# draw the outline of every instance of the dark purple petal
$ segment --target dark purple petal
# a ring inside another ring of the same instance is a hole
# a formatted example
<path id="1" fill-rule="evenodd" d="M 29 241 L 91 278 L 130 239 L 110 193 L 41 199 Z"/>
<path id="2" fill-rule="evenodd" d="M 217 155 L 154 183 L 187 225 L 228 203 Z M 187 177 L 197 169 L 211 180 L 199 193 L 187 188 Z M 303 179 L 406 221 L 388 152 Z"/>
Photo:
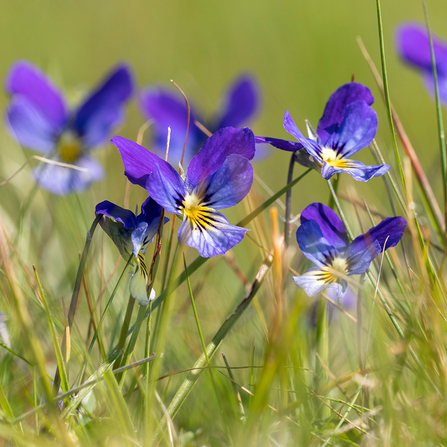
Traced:
<path id="1" fill-rule="evenodd" d="M 75 164 L 80 167 L 88 169 L 87 173 L 54 165 L 42 164 L 33 170 L 34 178 L 40 187 L 60 196 L 70 193 L 83 191 L 87 188 L 94 182 L 100 181 L 104 175 L 104 171 L 100 163 L 92 157 L 84 156 L 77 160 Z"/>
<path id="2" fill-rule="evenodd" d="M 296 285 L 305 291 L 305 292 L 309 297 L 313 297 L 324 291 L 326 289 L 333 289 L 336 293 L 337 296 L 340 300 L 345 295 L 347 287 L 347 282 L 343 280 L 339 280 L 338 282 L 334 282 L 328 283 L 325 279 L 327 276 L 327 272 L 323 269 L 316 267 L 308 270 L 301 276 L 294 276 L 293 279 Z"/>
<path id="3" fill-rule="evenodd" d="M 205 199 L 203 205 L 215 209 L 221 209 L 231 207 L 240 202 L 249 192 L 253 183 L 253 169 L 250 162 L 241 155 L 229 155 L 219 170 L 210 176 L 205 194 Z"/>
<path id="4" fill-rule="evenodd" d="M 345 114 L 342 122 L 336 132 L 332 133 L 326 143 L 326 146 L 332 148 L 344 158 L 349 158 L 360 150 L 369 145 L 375 136 L 378 124 L 378 119 L 375 111 L 363 101 L 359 101 L 349 104 L 345 109 Z"/>
<path id="5" fill-rule="evenodd" d="M 146 231 L 145 236 L 150 242 L 158 230 L 160 218 L 161 217 L 162 207 L 156 203 L 157 202 L 150 197 L 148 197 L 142 205 L 141 208 L 141 213 L 137 217 L 138 226 L 139 225 L 144 222 L 148 224 Z M 163 224 L 165 224 L 170 220 L 164 216 L 164 220 Z"/>
<path id="6" fill-rule="evenodd" d="M 237 128 L 228 127 L 219 130 L 206 140 L 205 144 L 200 150 L 197 155 L 194 156 L 189 165 L 187 175 L 187 185 L 192 189 L 216 172 L 223 164 L 228 156 L 234 154 L 240 155 L 249 160 L 253 159 L 255 152 L 255 139 L 252 131 L 248 128 L 237 129 Z"/>
<path id="7" fill-rule="evenodd" d="M 351 175 L 355 180 L 365 182 L 369 180 L 374 177 L 382 176 L 390 169 L 390 165 L 380 165 L 366 166 L 359 161 L 351 160 L 345 160 L 345 167 L 341 168 L 332 166 L 325 162 L 324 163 L 321 169 L 321 173 L 324 179 L 329 180 L 335 173 L 347 173 Z"/>
<path id="8" fill-rule="evenodd" d="M 284 126 L 285 130 L 296 138 L 304 147 L 310 155 L 314 156 L 317 160 L 321 160 L 320 153 L 321 155 L 321 149 L 320 145 L 316 142 L 312 140 L 305 137 L 298 128 L 294 122 L 288 111 L 286 111 L 284 117 Z"/>
<path id="9" fill-rule="evenodd" d="M 160 162 L 160 158 L 143 147 L 132 141 L 119 136 L 116 136 L 111 139 L 111 143 L 117 147 L 121 155 L 125 169 L 125 174 L 131 182 L 145 188 L 148 176 L 152 173 L 155 165 Z"/>
<path id="10" fill-rule="evenodd" d="M 255 136 L 255 140 L 256 144 L 269 144 L 273 146 L 282 150 L 293 152 L 303 149 L 304 146 L 301 143 L 297 142 L 284 140 L 275 138 Z"/>
<path id="11" fill-rule="evenodd" d="M 313 220 L 308 220 L 300 225 L 297 231 L 296 236 L 298 244 L 304 255 L 318 267 L 322 267 L 327 265 L 327 260 L 341 257 L 337 249 L 325 239 L 317 222 Z"/>
<path id="12" fill-rule="evenodd" d="M 132 211 L 125 209 L 109 201 L 104 201 L 96 205 L 95 212 L 98 216 L 98 214 L 104 215 L 114 220 L 123 224 L 125 229 L 135 229 L 137 225 L 137 219 L 135 215 Z"/>
<path id="13" fill-rule="evenodd" d="M 432 74 L 432 67 L 430 45 L 428 34 L 426 29 L 418 23 L 407 23 L 398 28 L 396 34 L 396 41 L 397 51 L 402 59 L 419 69 Z M 447 43 L 433 36 L 433 46 L 435 54 L 436 64 L 437 70 L 439 75 L 447 76 Z"/>
<path id="14" fill-rule="evenodd" d="M 50 120 L 36 108 L 35 104 L 29 101 L 26 97 L 19 96 L 12 99 L 6 111 L 6 123 L 9 133 L 18 141 L 20 145 L 35 150 L 44 154 L 48 154 L 54 151 L 56 146 L 56 142 L 60 131 L 59 127 L 55 127 L 53 122 Z"/>
<path id="15" fill-rule="evenodd" d="M 189 219 L 185 218 L 178 232 L 178 239 L 180 244 L 185 244 L 197 249 L 201 257 L 212 257 L 217 255 L 224 254 L 240 242 L 249 230 L 231 225 L 223 214 L 218 212 L 208 213 L 208 218 L 212 218 L 212 225 L 207 225 L 202 223 L 200 227 L 190 221 Z"/>
<path id="16" fill-rule="evenodd" d="M 89 148 L 97 146 L 106 142 L 113 128 L 120 124 L 123 119 L 123 107 L 126 101 L 130 98 L 133 88 L 133 83 L 130 69 L 124 65 L 120 65 L 114 69 L 97 89 L 85 100 L 76 113 L 73 127 L 83 139 L 84 146 Z"/>
<path id="17" fill-rule="evenodd" d="M 349 274 L 356 274 L 363 273 L 369 267 L 369 263 L 384 250 L 395 246 L 401 239 L 405 230 L 407 223 L 405 219 L 401 217 L 391 217 L 384 220 L 378 225 L 372 228 L 366 233 L 357 237 L 350 245 L 347 250 L 345 256 L 350 264 L 349 269 Z M 365 268 L 365 257 L 371 256 L 371 259 Z"/>
<path id="18" fill-rule="evenodd" d="M 240 77 L 231 85 L 229 90 L 226 94 L 222 116 L 218 123 L 217 129 L 227 127 L 239 127 L 248 124 L 248 120 L 252 119 L 259 106 L 259 89 L 253 77 L 246 75 Z"/>
<path id="19" fill-rule="evenodd" d="M 340 251 L 344 251 L 348 244 L 348 236 L 344 224 L 335 212 L 330 208 L 321 203 L 316 202 L 311 204 L 302 211 L 300 220 L 302 224 L 308 221 L 312 220 L 316 222 L 322 235 L 327 242 L 329 244 Z"/>
<path id="20" fill-rule="evenodd" d="M 181 159 L 187 127 L 187 108 L 184 100 L 180 95 L 176 94 L 165 88 L 147 88 L 141 93 L 140 100 L 140 107 L 144 115 L 147 119 L 152 120 L 152 126 L 154 137 L 154 142 L 157 152 L 164 157 L 166 150 L 166 146 L 168 131 L 168 127 L 171 127 L 170 143 L 168 159 L 174 163 L 178 163 Z M 194 125 L 194 120 L 198 117 L 191 106 L 190 126 L 188 136 L 188 140 L 185 153 L 185 162 L 189 161 L 195 154 L 201 141 L 205 139 L 202 132 Z"/>
<path id="21" fill-rule="evenodd" d="M 28 62 L 24 61 L 18 61 L 11 68 L 6 78 L 5 87 L 7 92 L 12 95 L 26 98 L 30 103 L 34 105 L 35 109 L 45 117 L 48 123 L 51 123 L 54 129 L 62 129 L 66 123 L 67 117 L 67 112 L 64 100 L 58 90 L 47 76 L 36 67 Z"/>
<path id="22" fill-rule="evenodd" d="M 363 100 L 369 105 L 373 105 L 374 99 L 369 88 L 361 84 L 352 82 L 344 85 L 337 89 L 330 97 L 326 105 L 323 115 L 318 124 L 317 131 L 320 140 L 320 144 L 324 145 L 331 134 L 335 131 L 344 119 L 346 106 L 356 101 Z"/>

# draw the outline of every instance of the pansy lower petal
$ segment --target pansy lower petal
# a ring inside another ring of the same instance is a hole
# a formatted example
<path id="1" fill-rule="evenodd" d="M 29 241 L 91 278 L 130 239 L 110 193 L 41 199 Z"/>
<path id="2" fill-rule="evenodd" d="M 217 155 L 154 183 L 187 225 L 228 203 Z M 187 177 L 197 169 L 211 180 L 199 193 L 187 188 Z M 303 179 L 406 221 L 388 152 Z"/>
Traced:
<path id="1" fill-rule="evenodd" d="M 331 245 L 340 251 L 344 251 L 348 244 L 348 238 L 345 226 L 336 213 L 330 208 L 322 203 L 314 202 L 307 207 L 302 211 L 300 219 L 302 224 L 308 221 L 312 220 L 316 222 L 324 239 Z"/>
<path id="2" fill-rule="evenodd" d="M 212 257 L 218 255 L 224 254 L 240 242 L 244 238 L 245 234 L 248 230 L 230 224 L 224 215 L 218 212 L 208 212 L 205 219 L 200 219 L 197 223 L 185 218 L 179 229 L 178 234 L 179 243 L 187 245 L 197 249 L 201 257 Z"/>
<path id="3" fill-rule="evenodd" d="M 324 164 L 321 170 L 322 176 L 327 180 L 337 173 L 349 173 L 355 180 L 365 182 L 369 181 L 371 178 L 381 176 L 385 174 L 390 169 L 390 165 L 379 165 L 367 166 L 359 161 L 347 159 L 342 159 L 337 162 L 338 167 L 334 167 L 327 163 Z"/>
<path id="4" fill-rule="evenodd" d="M 237 129 L 237 128 L 227 127 L 219 130 L 206 140 L 205 144 L 192 159 L 189 165 L 187 173 L 187 184 L 192 189 L 216 172 L 224 163 L 228 156 L 234 154 L 239 155 L 249 160 L 253 158 L 255 154 L 255 139 L 252 131 L 248 128 Z"/>
<path id="5" fill-rule="evenodd" d="M 325 146 L 334 149 L 339 157 L 349 158 L 360 150 L 369 145 L 372 141 L 376 134 L 378 123 L 378 118 L 376 112 L 364 101 L 357 101 L 346 106 L 344 118 L 339 127 L 334 133 L 332 133 L 325 144 Z"/>
<path id="6" fill-rule="evenodd" d="M 313 297 L 329 288 L 334 289 L 338 298 L 342 298 L 346 292 L 347 286 L 346 281 L 337 279 L 326 270 L 321 268 L 316 267 L 308 270 L 301 276 L 294 276 L 293 279 L 296 285 L 305 291 L 305 292 L 309 297 Z"/>
<path id="7" fill-rule="evenodd" d="M 76 112 L 73 126 L 77 132 L 83 139 L 85 147 L 94 147 L 106 142 L 113 128 L 120 124 L 123 118 L 122 108 L 131 95 L 133 90 L 133 83 L 130 68 L 125 65 L 119 65 L 112 71 L 100 85 L 83 103 Z"/>
<path id="8" fill-rule="evenodd" d="M 99 181 L 104 177 L 104 169 L 98 161 L 85 155 L 76 161 L 76 165 L 87 170 L 85 172 L 48 164 L 42 164 L 33 170 L 34 177 L 39 186 L 57 195 L 64 195 L 73 192 L 79 192 L 84 190 L 89 187 L 92 183 Z"/>
<path id="9" fill-rule="evenodd" d="M 344 119 L 344 111 L 347 105 L 353 102 L 360 100 L 365 101 L 368 105 L 372 105 L 374 101 L 372 94 L 369 88 L 359 83 L 352 82 L 341 86 L 331 95 L 325 107 L 323 115 L 318 124 L 317 133 L 321 144 L 325 144 L 330 135 L 335 131 Z"/>
<path id="10" fill-rule="evenodd" d="M 134 274 L 131 274 L 129 289 L 131 296 L 137 300 L 140 304 L 145 305 L 149 304 L 150 297 L 148 297 L 147 292 L 148 273 L 146 264 L 145 263 L 144 255 L 139 252 L 138 258 L 135 262 L 137 266 Z"/>
<path id="11" fill-rule="evenodd" d="M 218 122 L 217 128 L 232 127 L 239 127 L 247 123 L 249 119 L 253 118 L 259 106 L 260 98 L 259 88 L 253 77 L 248 75 L 242 75 L 231 85 L 229 90 L 226 94 L 224 101 L 223 108 L 224 112 Z"/>
<path id="12" fill-rule="evenodd" d="M 285 130 L 296 138 L 303 146 L 307 150 L 309 154 L 315 157 L 319 160 L 321 160 L 320 153 L 321 155 L 321 149 L 320 145 L 316 142 L 312 140 L 305 137 L 298 128 L 294 122 L 289 112 L 286 110 L 284 117 L 284 126 Z"/>
<path id="13" fill-rule="evenodd" d="M 22 146 L 46 154 L 53 152 L 56 146 L 56 142 L 61 129 L 48 119 L 34 104 L 24 97 L 17 97 L 12 99 L 6 111 L 6 124 L 9 132 L 18 142 Z"/>
<path id="14" fill-rule="evenodd" d="M 178 163 L 181 159 L 187 127 L 187 108 L 184 99 L 179 95 L 165 88 L 159 87 L 145 88 L 140 96 L 140 108 L 144 116 L 152 122 L 151 128 L 154 135 L 154 141 L 157 152 L 164 156 L 166 149 L 168 131 L 168 127 L 171 127 L 170 142 L 168 160 L 174 163 Z M 190 125 L 187 144 L 185 152 L 185 161 L 189 161 L 196 152 L 200 146 L 200 143 L 206 139 L 202 132 L 194 125 L 194 120 L 199 119 L 196 114 L 193 107 L 191 107 Z"/>
<path id="15" fill-rule="evenodd" d="M 207 182 L 207 187 L 204 193 L 205 197 L 203 201 L 203 205 L 215 209 L 221 209 L 231 207 L 240 202 L 249 192 L 253 183 L 253 169 L 250 162 L 245 158 L 239 155 L 229 155 L 219 170 L 212 175 Z"/>
<path id="16" fill-rule="evenodd" d="M 122 223 L 126 229 L 134 229 L 137 225 L 137 219 L 135 215 L 132 211 L 125 209 L 109 201 L 104 201 L 96 205 L 95 212 L 98 216 L 98 214 L 104 215 L 111 218 L 116 221 Z"/>
<path id="17" fill-rule="evenodd" d="M 308 220 L 301 224 L 297 231 L 296 236 L 298 244 L 304 255 L 318 267 L 322 267 L 326 264 L 328 259 L 334 259 L 340 256 L 338 250 L 325 239 L 317 222 L 313 220 Z"/>
<path id="18" fill-rule="evenodd" d="M 9 94 L 26 98 L 55 128 L 61 128 L 65 125 L 68 115 L 64 99 L 59 91 L 48 77 L 36 67 L 27 61 L 17 61 L 11 68 L 6 78 L 5 85 L 6 90 Z"/>
<path id="19" fill-rule="evenodd" d="M 297 142 L 284 140 L 275 138 L 255 136 L 255 140 L 256 144 L 269 144 L 279 149 L 291 152 L 295 152 L 304 148 L 304 147 L 301 143 Z"/>

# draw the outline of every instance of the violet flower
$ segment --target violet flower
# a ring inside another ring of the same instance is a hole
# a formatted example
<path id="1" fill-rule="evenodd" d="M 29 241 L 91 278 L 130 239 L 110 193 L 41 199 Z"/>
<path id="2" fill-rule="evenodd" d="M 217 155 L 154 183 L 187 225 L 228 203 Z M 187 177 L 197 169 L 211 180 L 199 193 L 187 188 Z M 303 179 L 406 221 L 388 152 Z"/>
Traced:
<path id="1" fill-rule="evenodd" d="M 166 150 L 167 129 L 171 126 L 170 147 L 168 160 L 176 163 L 181 159 L 187 127 L 187 109 L 184 99 L 179 93 L 163 87 L 151 87 L 146 89 L 141 93 L 140 106 L 143 114 L 147 119 L 152 120 L 153 136 L 153 144 L 157 153 L 164 158 Z M 202 124 L 212 133 L 224 127 L 238 127 L 248 124 L 249 120 L 253 118 L 259 107 L 259 89 L 254 79 L 248 75 L 242 75 L 231 84 L 222 101 L 222 111 L 213 120 L 204 120 L 195 107 L 190 104 L 191 110 L 188 138 L 184 160 L 188 162 L 196 154 L 207 138 L 205 134 L 194 124 L 194 120 L 198 120 Z"/>
<path id="2" fill-rule="evenodd" d="M 359 236 L 349 244 L 347 233 L 344 224 L 333 210 L 320 203 L 312 203 L 301 213 L 301 224 L 297 231 L 297 240 L 300 248 L 305 256 L 317 266 L 308 270 L 301 276 L 294 277 L 295 284 L 306 292 L 308 296 L 314 296 L 329 288 L 335 289 L 338 298 L 342 298 L 347 291 L 347 281 L 342 277 L 361 274 L 368 269 L 372 261 L 383 251 L 394 246 L 401 240 L 407 224 L 405 219 L 401 217 L 395 217 L 387 218 L 364 234 Z"/>
<path id="3" fill-rule="evenodd" d="M 377 113 L 369 106 L 375 101 L 369 89 L 361 84 L 352 82 L 339 87 L 330 97 L 316 131 L 307 123 L 309 138 L 305 137 L 298 128 L 287 111 L 284 117 L 284 128 L 296 138 L 297 142 L 265 137 L 256 137 L 256 143 L 268 143 L 282 150 L 297 152 L 298 160 L 305 166 L 320 170 L 323 177 L 328 180 L 335 174 L 345 172 L 349 173 L 355 180 L 366 182 L 373 177 L 384 175 L 389 169 L 389 165 L 366 166 L 359 161 L 352 160 L 349 158 L 371 143 L 377 131 L 378 122 Z"/>
<path id="4" fill-rule="evenodd" d="M 407 63 L 411 66 L 417 69 L 422 73 L 424 83 L 433 96 L 434 94 L 434 80 L 432 66 L 429 36 L 426 28 L 419 24 L 415 23 L 407 23 L 402 25 L 397 29 L 396 36 L 396 45 L 399 56 Z M 433 43 L 438 81 L 440 100 L 447 105 L 447 42 L 433 36 Z"/>
<path id="5" fill-rule="evenodd" d="M 218 131 L 211 137 L 206 140 L 203 146 L 190 162 L 186 176 L 179 174 L 169 163 L 135 143 L 119 136 L 114 137 L 111 141 L 120 151 L 125 169 L 125 174 L 130 181 L 145 188 L 153 199 L 168 212 L 184 216 L 178 232 L 179 244 L 185 244 L 197 249 L 202 257 L 211 257 L 219 254 L 223 254 L 241 241 L 247 230 L 230 224 L 224 215 L 216 210 L 234 206 L 246 196 L 253 184 L 253 169 L 249 161 L 255 154 L 254 134 L 247 128 L 239 129 L 227 127 Z"/>
<path id="6" fill-rule="evenodd" d="M 8 131 L 20 144 L 61 162 L 72 164 L 88 170 L 84 172 L 46 164 L 40 166 L 33 171 L 36 182 L 43 188 L 55 194 L 60 195 L 84 190 L 92 183 L 102 179 L 104 172 L 101 164 L 89 155 L 91 150 L 107 142 L 111 132 L 123 119 L 123 106 L 132 94 L 133 87 L 129 68 L 124 65 L 117 66 L 99 86 L 74 110 L 69 110 L 66 102 L 61 93 L 47 76 L 31 63 L 24 61 L 18 61 L 11 67 L 6 79 L 6 90 L 12 97 L 6 111 L 6 118 Z"/>
<path id="7" fill-rule="evenodd" d="M 135 270 L 131 277 L 129 288 L 131 295 L 143 305 L 149 304 L 149 300 L 155 299 L 155 293 L 153 288 L 149 297 L 147 295 L 148 272 L 145 260 L 145 255 L 147 248 L 152 241 L 157 232 L 161 215 L 162 209 L 153 199 L 149 198 L 141 205 L 141 213 L 137 216 L 131 211 L 123 208 L 108 201 L 104 201 L 96 205 L 96 214 L 103 216 L 99 223 L 103 229 L 116 245 L 124 259 L 127 260 L 132 256 L 132 264 L 135 265 Z M 164 218 L 164 223 L 167 223 L 170 219 Z"/>

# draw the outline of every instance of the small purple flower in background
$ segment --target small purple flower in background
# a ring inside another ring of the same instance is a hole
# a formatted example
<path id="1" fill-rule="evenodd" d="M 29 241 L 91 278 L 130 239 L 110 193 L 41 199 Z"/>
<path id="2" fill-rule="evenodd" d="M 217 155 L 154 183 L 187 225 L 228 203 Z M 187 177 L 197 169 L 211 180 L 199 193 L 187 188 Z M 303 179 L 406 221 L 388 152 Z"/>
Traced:
<path id="1" fill-rule="evenodd" d="M 107 142 L 113 129 L 123 121 L 123 107 L 132 94 L 133 87 L 130 69 L 124 65 L 117 66 L 96 90 L 91 93 L 76 110 L 70 111 L 62 95 L 47 76 L 31 63 L 24 61 L 14 63 L 6 78 L 6 90 L 12 97 L 6 111 L 7 128 L 12 136 L 23 146 L 41 153 L 57 161 L 72 164 L 87 169 L 87 173 L 52 165 L 42 165 L 34 170 L 35 180 L 41 187 L 55 194 L 60 195 L 85 190 L 91 183 L 101 180 L 104 175 L 103 169 L 99 162 L 89 156 L 91 150 Z"/>
<path id="2" fill-rule="evenodd" d="M 184 99 L 179 93 L 163 87 L 150 87 L 141 92 L 140 105 L 144 117 L 153 121 L 153 144 L 157 153 L 164 157 L 166 151 L 167 129 L 171 126 L 171 136 L 168 160 L 177 163 L 181 159 L 187 127 L 187 109 Z M 224 127 L 240 127 L 248 124 L 249 119 L 253 119 L 259 107 L 260 98 L 259 89 L 254 79 L 248 75 L 243 75 L 236 79 L 230 86 L 223 99 L 221 107 L 222 112 L 212 120 L 204 120 L 190 103 L 191 111 L 190 125 L 185 155 L 185 162 L 189 161 L 196 154 L 207 138 L 205 134 L 194 124 L 194 120 L 198 120 L 202 124 L 212 133 Z"/>
<path id="3" fill-rule="evenodd" d="M 179 244 L 185 244 L 197 249 L 202 257 L 210 257 L 225 253 L 241 241 L 248 230 L 230 224 L 224 215 L 216 210 L 231 207 L 238 203 L 248 194 L 253 182 L 253 169 L 249 161 L 255 154 L 254 134 L 247 128 L 239 129 L 228 127 L 220 130 L 206 140 L 203 146 L 190 162 L 186 176 L 181 176 L 169 163 L 135 143 L 119 136 L 114 137 L 111 141 L 120 151 L 125 169 L 125 174 L 132 183 L 139 185 L 146 189 L 152 198 L 168 212 L 184 216 L 178 232 Z"/>
<path id="4" fill-rule="evenodd" d="M 349 158 L 371 143 L 377 131 L 378 122 L 377 113 L 369 106 L 375 101 L 369 89 L 361 84 L 352 82 L 342 86 L 331 95 L 315 132 L 307 122 L 309 138 L 304 137 L 287 111 L 284 117 L 284 128 L 297 139 L 299 143 L 279 139 L 263 137 L 256 137 L 256 143 L 268 143 L 285 151 L 296 151 L 301 164 L 321 171 L 322 175 L 327 181 L 335 174 L 344 172 L 348 173 L 356 180 L 365 182 L 374 177 L 383 175 L 390 169 L 389 165 L 366 166 L 359 161 L 352 160 Z"/>
<path id="5" fill-rule="evenodd" d="M 396 45 L 399 56 L 407 63 L 422 72 L 425 85 L 433 96 L 434 92 L 434 80 L 432 66 L 430 44 L 428 32 L 422 25 L 415 23 L 402 24 L 397 30 L 396 35 Z M 433 41 L 440 98 L 443 103 L 447 105 L 447 42 L 433 36 Z"/>
<path id="6" fill-rule="evenodd" d="M 104 216 L 100 221 L 100 225 L 116 245 L 124 259 L 127 260 L 132 256 L 132 262 L 136 267 L 135 271 L 131 276 L 130 287 L 129 285 L 131 295 L 143 305 L 149 304 L 149 300 L 155 299 L 155 293 L 153 289 L 149 298 L 147 295 L 148 272 L 145 261 L 145 255 L 147 248 L 152 241 L 157 232 L 161 215 L 162 209 L 153 199 L 149 198 L 141 205 L 141 213 L 137 216 L 131 211 L 120 207 L 108 201 L 104 201 L 96 205 L 96 214 Z M 164 218 L 164 224 L 170 219 Z"/>
<path id="7" fill-rule="evenodd" d="M 317 266 L 308 270 L 301 276 L 294 277 L 295 284 L 306 292 L 308 296 L 314 296 L 329 288 L 335 289 L 338 298 L 342 298 L 347 291 L 347 282 L 342 277 L 365 273 L 372 261 L 383 251 L 394 246 L 401 240 L 407 224 L 405 219 L 401 217 L 395 217 L 387 218 L 364 234 L 359 236 L 349 244 L 347 234 L 344 224 L 333 210 L 320 203 L 313 203 L 303 210 L 301 217 L 301 224 L 296 234 L 299 247 L 307 258 Z"/>

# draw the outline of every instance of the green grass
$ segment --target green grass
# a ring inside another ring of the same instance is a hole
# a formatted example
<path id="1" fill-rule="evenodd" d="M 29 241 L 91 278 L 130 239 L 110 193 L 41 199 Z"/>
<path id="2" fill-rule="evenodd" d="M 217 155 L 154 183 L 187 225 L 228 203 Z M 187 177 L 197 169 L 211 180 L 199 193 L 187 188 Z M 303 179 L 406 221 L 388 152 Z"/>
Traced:
<path id="1" fill-rule="evenodd" d="M 447 305 L 445 236 L 439 210 L 445 210 L 444 184 L 439 147 L 443 116 L 423 88 L 418 77 L 399 62 L 392 49 L 394 25 L 406 19 L 425 20 L 422 6 L 403 1 L 383 2 L 378 33 L 376 2 L 288 2 L 280 4 L 253 2 L 99 2 L 56 3 L 44 0 L 41 5 L 3 2 L 0 29 L 3 44 L 1 78 L 16 58 L 27 57 L 48 71 L 75 98 L 121 58 L 133 65 L 139 86 L 174 79 L 193 102 L 210 115 L 217 110 L 218 97 L 231 77 L 243 70 L 255 71 L 263 88 L 264 108 L 253 127 L 256 134 L 283 137 L 282 115 L 288 109 L 301 128 L 306 117 L 315 126 L 330 93 L 354 76 L 373 90 L 380 127 L 372 152 L 393 166 L 385 183 L 379 178 L 362 185 L 343 175 L 329 193 L 322 176 L 295 165 L 294 182 L 286 186 L 290 155 L 279 151 L 255 165 L 255 172 L 273 193 L 256 182 L 244 202 L 226 213 L 231 221 L 252 230 L 228 255 L 205 260 L 193 249 L 177 246 L 176 222 L 171 252 L 167 255 L 171 223 L 165 227 L 152 283 L 158 298 L 147 308 L 129 301 L 127 264 L 98 225 L 91 233 L 95 204 L 106 199 L 122 204 L 126 182 L 120 157 L 111 145 L 97 152 L 108 173 L 106 179 L 82 194 L 56 197 L 34 187 L 28 166 L 0 190 L 0 310 L 4 315 L 10 346 L 0 330 L 0 438 L 5 446 L 148 445 L 173 446 L 447 446 Z M 293 271 L 304 273 L 307 264 L 291 234 L 289 251 L 285 252 L 280 234 L 287 189 L 292 191 L 291 214 L 296 215 L 313 200 L 329 203 L 345 218 L 354 237 L 395 211 L 410 223 L 401 244 L 377 258 L 363 279 L 352 284 L 361 305 L 328 314 L 324 296 L 311 300 L 292 283 Z M 1 127 L 0 132 L 0 182 L 12 175 L 33 153 L 16 144 Z M 355 41 L 359 34 L 384 79 L 385 102 Z M 441 1 L 429 3 L 430 29 L 441 37 L 447 7 Z M 135 140 L 143 119 L 132 103 L 124 126 L 117 133 Z M 413 171 L 407 156 L 408 147 L 390 113 L 393 106 L 420 161 Z M 144 190 L 131 186 L 130 209 L 145 199 Z M 57 367 L 61 372 L 61 390 L 52 386 Z M 359 157 L 366 163 L 374 163 L 366 148 Z M 146 253 L 149 266 L 154 254 L 154 243 Z M 434 193 L 425 190 L 423 178 L 428 180 Z M 2 96 L 0 105 L 3 109 L 8 99 Z"/>

